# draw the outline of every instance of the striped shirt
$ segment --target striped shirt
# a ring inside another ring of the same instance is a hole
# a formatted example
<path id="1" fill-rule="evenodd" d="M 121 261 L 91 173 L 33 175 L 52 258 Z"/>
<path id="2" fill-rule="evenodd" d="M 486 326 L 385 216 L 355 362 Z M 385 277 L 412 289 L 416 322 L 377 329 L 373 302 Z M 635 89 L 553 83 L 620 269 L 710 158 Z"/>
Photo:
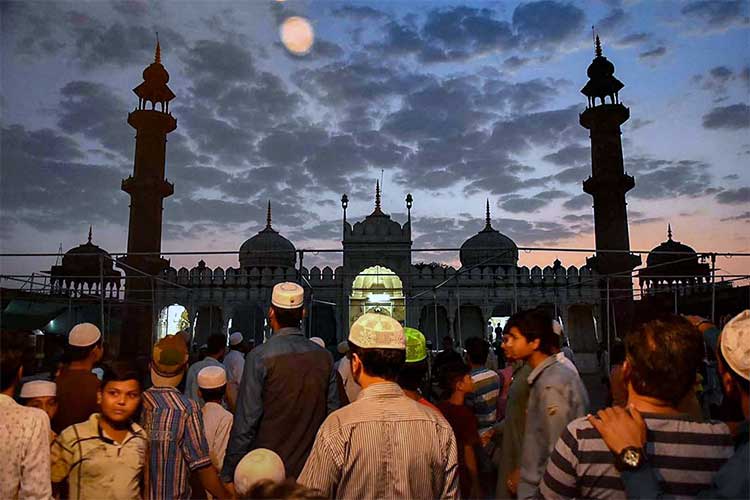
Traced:
<path id="1" fill-rule="evenodd" d="M 477 419 L 480 435 L 492 429 L 496 422 L 497 418 L 497 400 L 500 394 L 500 384 L 498 374 L 481 366 L 481 368 L 472 369 L 471 374 L 475 389 L 474 393 L 466 395 L 466 405 L 472 408 Z"/>
<path id="2" fill-rule="evenodd" d="M 205 435 L 201 411 L 198 403 L 181 394 L 175 387 L 152 387 L 143 393 L 142 425 L 150 438 L 149 451 L 148 485 L 150 490 L 146 496 L 155 499 L 177 499 L 190 498 L 191 490 L 189 483 L 189 472 L 212 464 Z"/>
<path id="3" fill-rule="evenodd" d="M 676 498 L 689 498 L 711 485 L 714 476 L 734 451 L 732 439 L 727 427 L 724 423 L 691 421 L 685 417 L 643 414 L 648 429 L 646 451 L 647 459 L 661 479 L 661 488 L 664 493 Z M 602 439 L 599 433 L 584 417 L 570 423 L 559 439 L 551 456 L 540 487 L 540 494 L 545 498 L 626 498 L 624 484 L 614 464 L 614 456 Z"/>
<path id="4" fill-rule="evenodd" d="M 441 415 L 406 397 L 398 385 L 389 381 L 369 386 L 361 391 L 356 401 L 330 414 L 321 426 L 309 457 L 297 482 L 320 492 L 326 498 L 408 498 L 413 499 L 458 498 L 458 472 L 456 440 L 449 424 Z"/>

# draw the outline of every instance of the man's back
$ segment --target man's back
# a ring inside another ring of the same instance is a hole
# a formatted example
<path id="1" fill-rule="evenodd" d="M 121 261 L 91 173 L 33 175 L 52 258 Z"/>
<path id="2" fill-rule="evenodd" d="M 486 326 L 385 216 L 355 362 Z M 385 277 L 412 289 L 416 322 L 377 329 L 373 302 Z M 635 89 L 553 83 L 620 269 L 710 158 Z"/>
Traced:
<path id="1" fill-rule="evenodd" d="M 457 451 L 455 437 L 449 424 L 442 416 L 405 396 L 396 383 L 386 382 L 364 388 L 357 401 L 331 414 L 321 426 L 312 452 L 298 480 L 301 484 L 320 491 L 325 497 L 348 498 L 454 498 L 458 496 Z"/>
<path id="2" fill-rule="evenodd" d="M 100 383 L 96 375 L 90 371 L 81 369 L 64 369 L 56 379 L 56 390 L 58 405 L 58 410 L 52 422 L 53 429 L 57 434 L 71 425 L 85 421 L 94 413 L 99 412 L 99 406 L 97 402 L 97 393 Z"/>
<path id="3" fill-rule="evenodd" d="M 733 442 L 726 425 L 722 423 L 696 422 L 685 418 L 643 414 L 648 430 L 646 450 L 647 458 L 662 479 L 663 492 L 673 497 L 693 497 L 700 491 L 708 487 L 717 471 L 734 452 Z M 583 417 L 570 423 L 561 436 L 549 461 L 540 489 L 541 495 L 546 498 L 626 498 L 624 485 L 614 464 L 614 456 L 601 438 L 599 432 Z"/>

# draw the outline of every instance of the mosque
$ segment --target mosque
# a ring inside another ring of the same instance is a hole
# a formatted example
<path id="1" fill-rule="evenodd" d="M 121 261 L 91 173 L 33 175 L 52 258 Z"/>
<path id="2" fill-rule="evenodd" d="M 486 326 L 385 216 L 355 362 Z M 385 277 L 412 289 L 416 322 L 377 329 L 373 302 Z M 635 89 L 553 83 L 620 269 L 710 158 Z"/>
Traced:
<path id="1" fill-rule="evenodd" d="M 128 115 L 128 122 L 136 131 L 134 174 L 122 181 L 122 190 L 131 196 L 127 256 L 113 261 L 107 252 L 94 244 L 90 232 L 88 242 L 70 250 L 50 273 L 53 294 L 87 293 L 112 299 L 120 297 L 121 273 L 114 265 L 125 271 L 125 310 L 121 332 L 145 332 L 139 336 L 119 335 L 120 353 L 143 353 L 156 338 L 186 328 L 200 345 L 212 333 L 240 330 L 260 344 L 269 333 L 265 319 L 274 283 L 296 280 L 306 288 L 305 334 L 322 337 L 330 346 L 346 338 L 349 326 L 364 312 L 378 310 L 422 331 L 435 347 L 446 334 L 458 341 L 477 335 L 491 336 L 514 311 L 543 306 L 561 320 L 573 350 L 592 359 L 608 323 L 626 315 L 633 300 L 631 274 L 641 258 L 630 253 L 625 193 L 634 187 L 635 179 L 624 171 L 620 127 L 629 117 L 629 110 L 618 100 L 623 84 L 614 77 L 614 65 L 604 56 L 597 36 L 595 56 L 587 72 L 589 81 L 581 91 L 589 101 L 580 116 L 580 125 L 590 130 L 592 149 L 592 175 L 583 182 L 583 191 L 592 195 L 597 253 L 583 267 L 565 266 L 557 259 L 545 268 L 518 266 L 519 252 L 516 243 L 494 226 L 487 201 L 484 226 L 460 246 L 460 267 L 412 262 L 412 223 L 411 212 L 413 197 L 405 195 L 406 221 L 394 220 L 381 205 L 379 185 L 375 187 L 373 211 L 362 220 L 351 221 L 345 216 L 349 200 L 345 193 L 341 199 L 342 214 L 341 239 L 343 264 L 335 269 L 303 266 L 304 253 L 272 226 L 272 207 L 269 201 L 266 225 L 240 245 L 236 267 L 210 269 L 202 259 L 194 267 L 175 269 L 160 257 L 163 199 L 174 193 L 174 186 L 165 179 L 166 136 L 178 125 L 168 108 L 175 95 L 167 84 L 170 76 L 162 64 L 158 41 L 154 62 L 143 71 L 143 82 L 133 90 L 139 99 L 137 108 Z M 668 240 L 656 247 L 638 277 L 645 294 L 679 284 L 662 278 L 665 265 L 672 274 L 696 276 L 691 283 L 706 284 L 709 270 L 692 248 L 673 241 L 670 227 Z M 603 297 L 603 276 L 609 276 L 619 306 L 608 312 Z M 693 252 L 687 258 L 661 254 L 659 250 Z"/>

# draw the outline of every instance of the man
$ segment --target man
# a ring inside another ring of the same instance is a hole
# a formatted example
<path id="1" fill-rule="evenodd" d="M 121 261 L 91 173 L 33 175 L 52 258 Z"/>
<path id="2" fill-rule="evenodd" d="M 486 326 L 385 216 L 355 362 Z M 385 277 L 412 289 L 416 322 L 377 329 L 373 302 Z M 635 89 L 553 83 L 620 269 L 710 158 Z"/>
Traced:
<path id="1" fill-rule="evenodd" d="M 736 433 L 734 453 L 715 475 L 710 486 L 698 493 L 700 498 L 750 498 L 750 480 L 748 476 L 750 452 L 748 441 L 748 419 L 750 415 L 750 310 L 745 310 L 725 325 L 721 334 L 717 353 L 719 374 L 726 396 L 739 404 L 745 419 Z M 619 408 L 613 408 L 598 412 L 598 417 L 590 417 L 589 421 L 596 428 L 611 451 L 618 457 L 629 448 L 639 450 L 648 449 L 647 439 L 650 433 L 646 423 L 636 407 L 631 407 L 629 412 Z M 626 495 L 630 498 L 652 498 L 663 497 L 666 492 L 659 482 L 659 477 L 650 461 L 646 460 L 621 473 Z"/>
<path id="2" fill-rule="evenodd" d="M 644 459 L 652 464 L 666 494 L 682 497 L 691 497 L 710 485 L 713 477 L 732 452 L 731 439 L 727 426 L 721 423 L 699 422 L 690 419 L 677 408 L 680 402 L 693 386 L 697 369 L 703 358 L 703 340 L 699 332 L 684 318 L 670 315 L 641 324 L 625 337 L 626 359 L 623 365 L 623 375 L 627 385 L 629 405 L 644 414 L 649 443 L 644 449 L 641 442 L 637 448 L 629 448 L 615 458 L 601 438 L 602 426 L 597 421 L 581 418 L 570 423 L 557 443 L 546 470 L 539 493 L 548 498 L 570 497 L 627 498 L 622 479 L 624 471 L 637 469 Z M 615 432 L 622 433 L 622 428 L 611 428 Z"/>
<path id="3" fill-rule="evenodd" d="M 198 402 L 201 408 L 206 402 L 198 395 L 197 374 L 204 368 L 208 366 L 215 366 L 224 368 L 223 361 L 226 351 L 226 335 L 214 334 L 207 339 L 207 348 L 206 357 L 190 366 L 187 373 L 184 394 L 191 399 Z"/>
<path id="4" fill-rule="evenodd" d="M 54 382 L 43 380 L 32 380 L 23 384 L 19 395 L 24 405 L 28 407 L 32 407 L 41 409 L 47 414 L 50 421 L 52 421 L 58 409 L 56 386 Z M 51 430 L 50 437 L 50 445 L 53 442 L 57 435 Z"/>
<path id="5" fill-rule="evenodd" d="M 159 341 L 153 348 L 150 369 L 153 386 L 143 393 L 143 407 L 141 423 L 150 439 L 145 498 L 157 499 L 187 499 L 191 497 L 189 479 L 191 471 L 196 472 L 203 487 L 214 496 L 222 498 L 228 495 L 211 463 L 200 407 L 197 402 L 181 394 L 176 388 L 184 376 L 188 358 L 188 352 L 182 336 L 168 335 Z"/>
<path id="6" fill-rule="evenodd" d="M 23 346 L 26 336 L 20 332 L 3 331 L 0 337 L 0 421 L 0 456 L 3 464 L 0 468 L 0 499 L 15 499 L 48 500 L 51 496 L 50 471 L 49 420 L 45 412 L 37 408 L 25 407 L 17 404 L 13 399 L 15 389 L 22 377 Z"/>
<path id="7" fill-rule="evenodd" d="M 559 321 L 553 319 L 553 330 L 557 337 L 558 341 L 557 345 L 553 350 L 559 362 L 568 367 L 574 370 L 578 373 L 577 367 L 575 363 L 575 357 L 572 350 L 567 343 L 562 326 Z"/>
<path id="8" fill-rule="evenodd" d="M 255 484 L 262 481 L 270 481 L 277 483 L 284 481 L 285 477 L 285 468 L 283 462 L 279 456 L 271 450 L 265 449 L 257 449 L 248 453 L 238 464 L 235 471 L 234 483 L 238 497 L 242 498 L 246 497 L 251 498 L 248 494 Z"/>
<path id="9" fill-rule="evenodd" d="M 104 369 L 102 384 L 97 397 L 102 412 L 92 414 L 87 421 L 75 424 L 63 430 L 52 445 L 51 456 L 51 477 L 53 484 L 67 481 L 69 497 L 79 499 L 142 499 L 142 480 L 147 444 L 147 437 L 144 430 L 132 420 L 141 403 L 141 390 L 137 371 L 124 364 L 116 364 Z"/>
<path id="10" fill-rule="evenodd" d="M 507 344 L 514 358 L 525 361 L 533 369 L 528 377 L 530 389 L 524 434 L 520 471 L 520 477 L 517 488 L 519 498 L 531 498 L 535 497 L 550 454 L 566 425 L 574 419 L 585 415 L 588 404 L 588 396 L 581 380 L 577 373 L 560 363 L 552 353 L 557 342 L 557 338 L 552 328 L 552 319 L 542 310 L 530 310 L 511 317 L 508 322 Z"/>
<path id="11" fill-rule="evenodd" d="M 404 331 L 406 347 L 406 355 L 405 362 L 398 376 L 398 383 L 405 395 L 411 399 L 432 409 L 439 412 L 438 408 L 426 399 L 423 395 L 421 391 L 428 369 L 428 365 L 426 343 L 424 336 L 419 330 L 405 326 Z"/>
<path id="12" fill-rule="evenodd" d="M 500 453 L 496 493 L 496 497 L 502 499 L 509 499 L 516 495 L 527 408 L 530 389 L 528 378 L 531 372 L 531 367 L 521 360 L 515 359 L 506 341 L 508 327 L 505 333 L 502 345 L 507 362 L 513 364 L 512 381 L 508 393 L 505 416 L 503 422 L 496 427 L 501 427 L 500 440 Z M 515 316 L 514 324 L 520 316 Z"/>
<path id="13" fill-rule="evenodd" d="M 277 453 L 284 461 L 287 476 L 294 478 L 298 476 L 310 451 L 318 429 L 328 413 L 338 408 L 338 390 L 331 353 L 306 339 L 299 327 L 304 314 L 304 291 L 297 283 L 285 282 L 274 285 L 268 319 L 274 333 L 268 341 L 257 347 L 247 355 L 235 416 L 222 472 L 222 479 L 227 483 L 231 483 L 237 465 L 247 452 L 257 448 L 267 448 Z"/>
<path id="14" fill-rule="evenodd" d="M 405 396 L 395 381 L 405 360 L 405 342 L 402 326 L 395 320 L 382 314 L 366 313 L 355 321 L 349 334 L 352 374 L 363 389 L 357 400 L 328 416 L 318 432 L 312 451 L 299 478 L 300 483 L 319 492 L 324 498 L 458 498 L 458 473 L 456 440 L 449 424 L 442 416 Z"/>
<path id="15" fill-rule="evenodd" d="M 492 432 L 496 422 L 497 410 L 497 401 L 500 391 L 499 377 L 495 372 L 485 367 L 489 351 L 489 343 L 484 339 L 477 337 L 470 337 L 465 344 L 468 364 L 471 370 L 471 375 L 474 385 L 474 392 L 466 395 L 466 405 L 472 408 L 477 420 L 480 435 L 485 443 Z"/>
<path id="16" fill-rule="evenodd" d="M 64 368 L 56 379 L 58 404 L 58 411 L 52 423 L 53 430 L 58 433 L 73 424 L 85 421 L 94 413 L 98 412 L 97 395 L 100 385 L 100 381 L 92 371 L 94 365 L 100 361 L 103 355 L 102 338 L 99 328 L 90 323 L 82 323 L 73 327 L 68 336 L 68 352 L 70 363 Z"/>
<path id="17" fill-rule="evenodd" d="M 344 387 L 346 399 L 350 402 L 355 401 L 361 389 L 361 388 L 353 378 L 351 370 L 351 365 L 348 353 L 349 353 L 349 347 L 347 341 L 343 341 L 337 345 L 338 352 L 344 355 L 338 362 L 336 368 L 341 379 L 341 382 Z"/>
<path id="18" fill-rule="evenodd" d="M 230 350 L 226 355 L 223 363 L 226 369 L 227 381 L 226 395 L 227 403 L 233 412 L 236 407 L 236 402 L 245 362 L 245 356 L 249 350 L 248 344 L 244 341 L 243 334 L 237 331 L 231 334 L 229 338 Z"/>

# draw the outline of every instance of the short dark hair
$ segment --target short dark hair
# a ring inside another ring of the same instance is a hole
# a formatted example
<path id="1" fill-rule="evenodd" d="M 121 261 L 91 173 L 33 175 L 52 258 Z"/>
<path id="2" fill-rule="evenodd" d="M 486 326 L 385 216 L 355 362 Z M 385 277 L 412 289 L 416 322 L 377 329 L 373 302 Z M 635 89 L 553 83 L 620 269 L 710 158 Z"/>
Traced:
<path id="1" fill-rule="evenodd" d="M 216 354 L 222 351 L 226 348 L 227 343 L 227 339 L 225 335 L 219 334 L 213 334 L 208 337 L 207 342 L 207 354 Z"/>
<path id="2" fill-rule="evenodd" d="M 98 341 L 91 345 L 83 347 L 67 345 L 67 349 L 68 359 L 71 361 L 81 361 L 87 358 L 94 349 L 102 346 L 103 340 L 100 336 Z"/>
<path id="3" fill-rule="evenodd" d="M 406 363 L 402 367 L 397 379 L 398 385 L 407 390 L 416 391 L 418 390 L 423 382 L 428 369 L 427 358 L 418 362 Z"/>
<path id="4" fill-rule="evenodd" d="M 468 338 L 465 342 L 465 348 L 469 359 L 472 363 L 480 365 L 485 364 L 489 353 L 489 343 L 484 339 L 475 336 Z"/>
<path id="5" fill-rule="evenodd" d="M 321 499 L 328 498 L 321 494 L 316 490 L 310 489 L 301 484 L 297 483 L 292 477 L 279 482 L 275 482 L 269 479 L 264 479 L 256 482 L 244 496 L 239 496 L 244 499 Z"/>
<path id="6" fill-rule="evenodd" d="M 454 391 L 457 383 L 461 381 L 465 376 L 471 373 L 469 366 L 462 362 L 454 362 L 446 364 L 441 370 L 440 377 L 440 386 L 443 391 L 443 396 L 446 400 Z"/>
<path id="7" fill-rule="evenodd" d="M 680 316 L 670 314 L 641 324 L 627 335 L 625 339 L 626 358 L 630 367 L 629 379 L 633 388 L 638 394 L 655 398 L 676 406 L 694 386 L 697 371 L 703 360 L 704 354 L 703 338 L 699 330 L 686 319 Z"/>
<path id="8" fill-rule="evenodd" d="M 303 318 L 303 307 L 291 309 L 280 308 L 273 305 L 271 305 L 274 311 L 276 320 L 281 327 L 299 327 L 300 324 Z"/>
<path id="9" fill-rule="evenodd" d="M 510 317 L 505 326 L 505 332 L 509 332 L 514 326 L 529 343 L 539 338 L 540 342 L 538 350 L 546 354 L 552 354 L 554 345 L 558 345 L 559 341 L 552 327 L 552 317 L 545 311 L 538 309 L 532 309 L 519 312 Z"/>
<path id="10" fill-rule="evenodd" d="M 0 390 L 4 391 L 11 387 L 18 382 L 17 377 L 19 368 L 22 366 L 24 359 L 25 341 L 26 341 L 24 332 L 16 331 L 2 331 L 0 338 L 1 342 L 0 355 Z"/>
<path id="11" fill-rule="evenodd" d="M 226 384 L 220 387 L 216 388 L 208 389 L 200 388 L 201 393 L 203 399 L 207 402 L 213 402 L 220 401 L 223 399 L 226 392 Z"/>
<path id="12" fill-rule="evenodd" d="M 363 365 L 364 371 L 371 376 L 383 378 L 390 381 L 396 381 L 403 365 L 405 364 L 405 350 L 397 349 L 362 348 L 350 342 L 349 343 L 351 355 L 357 354 Z"/>
<path id="13" fill-rule="evenodd" d="M 111 363 L 102 365 L 103 373 L 102 381 L 100 387 L 103 391 L 107 384 L 111 382 L 118 382 L 130 380 L 134 380 L 138 381 L 140 389 L 141 383 L 141 378 L 140 373 L 134 365 L 125 361 L 115 361 Z"/>

